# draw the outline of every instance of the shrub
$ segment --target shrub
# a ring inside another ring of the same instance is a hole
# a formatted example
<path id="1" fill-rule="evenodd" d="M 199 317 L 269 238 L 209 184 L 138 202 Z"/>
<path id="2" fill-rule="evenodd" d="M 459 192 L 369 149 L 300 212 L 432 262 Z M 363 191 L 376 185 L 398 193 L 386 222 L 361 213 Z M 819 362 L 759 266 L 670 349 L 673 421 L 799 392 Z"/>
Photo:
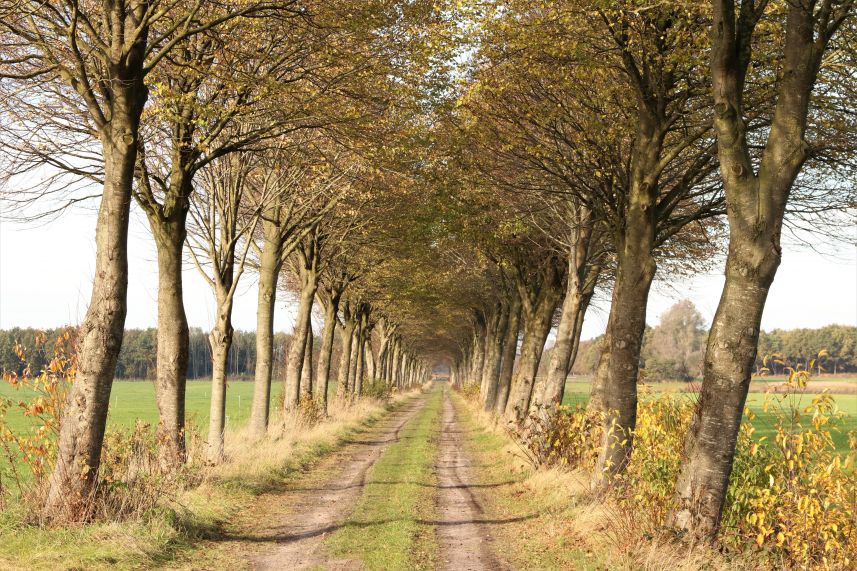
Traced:
<path id="1" fill-rule="evenodd" d="M 310 396 L 302 396 L 298 406 L 297 415 L 297 419 L 300 425 L 307 427 L 311 427 L 316 425 L 323 421 L 326 415 L 323 407 L 319 401 Z"/>
<path id="2" fill-rule="evenodd" d="M 466 383 L 462 386 L 458 387 L 459 392 L 465 399 L 469 401 L 474 402 L 478 401 L 480 396 L 480 387 L 479 383 L 472 382 Z"/>
<path id="3" fill-rule="evenodd" d="M 732 552 L 762 552 L 786 568 L 852 569 L 857 561 L 857 526 L 853 514 L 857 513 L 857 471 L 853 466 L 857 452 L 857 432 L 849 432 L 849 453 L 838 453 L 831 434 L 840 430 L 843 414 L 827 391 L 817 396 L 805 407 L 799 399 L 810 376 L 806 371 L 791 370 L 787 394 L 769 395 L 764 409 L 774 415 L 775 436 L 773 441 L 755 436 L 755 415 L 746 410 L 739 434 L 719 539 L 722 547 Z M 683 444 L 696 405 L 691 399 L 671 394 L 639 400 L 634 452 L 627 471 L 619 477 L 611 493 L 624 518 L 634 521 L 635 532 L 649 538 L 664 531 L 665 520 L 672 507 L 675 485 L 682 460 Z M 533 466 L 556 466 L 591 470 L 599 450 L 600 417 L 579 406 L 573 410 L 563 406 L 547 415 L 538 413 L 529 419 L 524 428 L 512 428 L 512 433 Z"/>
<path id="4" fill-rule="evenodd" d="M 388 401 L 392 395 L 392 387 L 382 379 L 373 379 L 365 381 L 362 387 L 362 396 L 368 398 L 384 402 Z"/>
<path id="5" fill-rule="evenodd" d="M 578 404 L 574 409 L 564 405 L 551 411 L 544 411 L 531 415 L 523 425 L 512 422 L 508 425 L 507 429 L 513 439 L 518 443 L 525 458 L 534 468 L 547 467 L 560 467 L 574 469 L 588 469 L 594 465 L 598 450 L 593 443 L 598 441 L 601 433 L 601 415 L 587 411 L 585 406 Z"/>
<path id="6" fill-rule="evenodd" d="M 20 375 L 15 372 L 4 373 L 4 380 L 19 390 L 27 389 L 31 396 L 14 402 L 9 398 L 0 399 L 0 454 L 5 458 L 0 467 L 0 500 L 2 504 L 13 492 L 24 507 L 24 520 L 31 522 L 41 522 L 41 512 L 56 456 L 56 445 L 65 402 L 76 371 L 75 331 L 67 328 L 55 341 L 51 360 L 38 375 L 32 375 L 30 365 L 26 364 Z M 179 490 L 199 477 L 200 462 L 192 452 L 203 448 L 192 444 L 199 441 L 197 433 L 189 434 L 191 453 L 186 464 L 176 469 L 159 461 L 156 431 L 147 424 L 139 423 L 132 429 L 108 429 L 104 439 L 95 494 L 76 510 L 75 519 L 112 521 L 146 514 L 172 497 Z M 12 431 L 6 421 L 7 415 L 13 409 L 34 420 L 34 426 L 26 433 Z M 16 346 L 16 352 L 23 363 L 29 362 L 22 346 Z M 46 337 L 42 334 L 37 340 L 37 351 L 46 344 Z"/>

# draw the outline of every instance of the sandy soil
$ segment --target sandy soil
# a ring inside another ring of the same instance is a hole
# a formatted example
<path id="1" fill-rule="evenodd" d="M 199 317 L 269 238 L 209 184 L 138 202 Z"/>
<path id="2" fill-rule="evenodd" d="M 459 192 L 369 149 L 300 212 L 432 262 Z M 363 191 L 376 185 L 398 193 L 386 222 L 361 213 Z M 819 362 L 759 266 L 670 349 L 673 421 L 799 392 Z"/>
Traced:
<path id="1" fill-rule="evenodd" d="M 440 548 L 441 568 L 448 571 L 480 571 L 506 569 L 492 553 L 489 523 L 484 517 L 483 510 L 474 492 L 474 482 L 469 467 L 471 463 L 462 445 L 462 429 L 457 420 L 456 413 L 449 396 L 445 390 L 442 414 L 442 430 L 438 462 L 436 468 L 439 490 L 438 496 L 439 518 L 437 525 L 437 535 Z"/>

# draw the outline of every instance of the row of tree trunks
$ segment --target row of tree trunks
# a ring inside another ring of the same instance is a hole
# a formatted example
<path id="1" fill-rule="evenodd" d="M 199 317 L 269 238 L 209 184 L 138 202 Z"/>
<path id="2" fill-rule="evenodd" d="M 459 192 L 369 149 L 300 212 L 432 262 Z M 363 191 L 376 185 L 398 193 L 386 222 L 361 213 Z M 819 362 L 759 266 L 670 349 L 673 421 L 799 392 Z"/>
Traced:
<path id="1" fill-rule="evenodd" d="M 538 278 L 529 283 L 522 278 L 517 281 L 522 308 L 523 335 L 520 353 L 505 412 L 506 419 L 520 423 L 527 417 L 536 380 L 539 364 L 552 323 L 553 314 L 561 296 L 562 273 L 553 260 L 549 260 L 545 267 L 540 269 Z"/>
<path id="2" fill-rule="evenodd" d="M 517 289 L 514 287 L 510 295 L 509 308 L 509 319 L 505 335 L 503 340 L 501 368 L 497 383 L 497 391 L 492 410 L 498 415 L 504 415 L 509 398 L 513 376 L 520 333 L 520 326 L 522 306 Z M 491 406 L 491 402 L 486 402 L 486 408 Z"/>

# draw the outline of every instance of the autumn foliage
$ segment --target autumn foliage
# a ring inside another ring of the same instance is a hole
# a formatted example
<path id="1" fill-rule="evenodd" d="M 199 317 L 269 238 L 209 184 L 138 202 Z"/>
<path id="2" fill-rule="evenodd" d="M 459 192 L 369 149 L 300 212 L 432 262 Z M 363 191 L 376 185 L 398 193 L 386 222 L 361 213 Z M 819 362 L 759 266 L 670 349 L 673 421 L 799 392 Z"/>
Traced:
<path id="1" fill-rule="evenodd" d="M 852 514 L 857 513 L 857 470 L 853 467 L 857 454 L 857 432 L 848 433 L 848 452 L 838 451 L 833 436 L 842 431 L 843 414 L 832 395 L 824 392 L 801 404 L 809 377 L 807 370 L 791 370 L 787 392 L 768 395 L 763 409 L 774 417 L 774 439 L 757 436 L 758 417 L 747 408 L 741 429 L 718 541 L 731 555 L 751 554 L 773 565 L 789 568 L 851 569 L 857 560 L 857 525 Z M 608 494 L 621 513 L 633 518 L 635 534 L 650 538 L 657 536 L 671 537 L 674 532 L 664 526 L 673 505 L 673 492 L 682 457 L 683 443 L 696 403 L 685 395 L 643 394 L 638 409 L 638 420 L 634 435 L 636 446 L 629 468 Z M 564 406 L 549 416 L 533 415 L 526 429 L 511 428 L 523 454 L 533 466 L 591 470 L 597 457 L 601 423 L 596 414 L 579 405 L 575 408 Z"/>

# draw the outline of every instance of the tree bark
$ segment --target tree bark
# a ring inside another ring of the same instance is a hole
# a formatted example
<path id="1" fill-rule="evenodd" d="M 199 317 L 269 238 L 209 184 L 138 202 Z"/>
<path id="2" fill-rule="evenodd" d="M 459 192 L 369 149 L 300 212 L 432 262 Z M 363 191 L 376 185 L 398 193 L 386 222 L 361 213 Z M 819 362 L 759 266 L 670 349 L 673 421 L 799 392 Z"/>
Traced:
<path id="1" fill-rule="evenodd" d="M 311 319 L 311 313 L 307 323 L 306 346 L 300 380 L 300 396 L 301 400 L 307 400 L 312 399 L 314 390 L 313 367 L 313 346 L 314 342 Z"/>
<path id="2" fill-rule="evenodd" d="M 506 334 L 503 341 L 503 349 L 501 370 L 498 381 L 496 401 L 493 410 L 499 416 L 504 415 L 507 407 L 515 366 L 520 331 L 521 303 L 518 294 L 514 292 L 510 303 L 509 316 L 509 321 Z"/>
<path id="3" fill-rule="evenodd" d="M 613 477 L 625 469 L 632 449 L 637 407 L 637 381 L 649 290 L 656 268 L 649 244 L 641 237 L 627 242 L 624 251 L 618 258 L 619 263 L 613 291 L 610 314 L 594 385 L 603 388 L 597 405 L 591 402 L 590 409 L 603 413 L 603 433 L 600 453 L 593 474 L 592 482 L 594 490 L 603 490 L 611 484 Z M 653 232 L 653 226 L 642 226 L 641 233 Z"/>
<path id="4" fill-rule="evenodd" d="M 232 299 L 218 287 L 217 296 L 217 316 L 215 325 L 209 335 L 209 339 L 212 355 L 212 385 L 208 436 L 207 461 L 216 464 L 222 462 L 224 446 L 226 391 L 228 357 L 232 342 L 233 330 L 231 321 L 232 305 Z"/>
<path id="5" fill-rule="evenodd" d="M 127 303 L 128 265 L 127 240 L 131 192 L 136 155 L 136 141 L 140 113 L 145 97 L 145 89 L 139 81 L 129 81 L 128 90 L 138 89 L 138 93 L 119 94 L 114 111 L 115 116 L 102 138 L 105 180 L 96 229 L 96 260 L 90 304 L 79 332 L 77 375 L 70 391 L 61 423 L 56 462 L 45 507 L 46 517 L 60 519 L 79 519 L 85 517 L 89 501 L 94 491 L 100 460 L 111 389 L 123 337 Z"/>
<path id="6" fill-rule="evenodd" d="M 253 400 L 249 425 L 252 436 L 257 439 L 266 436 L 270 415 L 270 402 L 273 362 L 274 319 L 278 281 L 282 264 L 282 243 L 280 228 L 271 221 L 263 219 L 262 223 L 263 235 L 263 244 L 260 259 L 257 309 L 256 358 Z"/>
<path id="7" fill-rule="evenodd" d="M 289 349 L 286 376 L 284 411 L 288 413 L 296 410 L 299 403 L 300 393 L 301 374 L 303 367 L 307 344 L 306 336 L 312 332 L 309 326 L 313 304 L 318 282 L 316 270 L 308 268 L 303 263 L 300 271 L 301 287 L 298 310 Z"/>
<path id="8" fill-rule="evenodd" d="M 185 398 L 188 358 L 189 333 L 183 298 L 182 260 L 186 232 L 185 225 L 186 207 L 181 212 L 176 214 L 171 222 L 162 219 L 157 222 L 150 220 L 157 248 L 158 272 L 157 362 L 155 388 L 159 417 L 158 430 L 159 456 L 166 465 L 174 467 L 182 464 L 185 459 Z"/>
<path id="9" fill-rule="evenodd" d="M 523 338 L 519 360 L 506 409 L 507 419 L 522 422 L 526 419 L 529 409 L 540 360 L 546 340 L 551 328 L 553 314 L 559 299 L 559 293 L 552 279 L 545 281 L 531 299 L 523 299 Z"/>
<path id="10" fill-rule="evenodd" d="M 485 356 L 487 325 L 483 311 L 476 311 L 474 317 L 473 358 L 471 364 L 469 383 L 481 383 Z"/>
<path id="11" fill-rule="evenodd" d="M 572 241 L 574 246 L 570 252 L 566 292 L 561 311 L 560 321 L 557 328 L 556 341 L 552 349 L 547 378 L 540 390 L 535 391 L 531 412 L 540 410 L 546 411 L 562 404 L 566 380 L 577 353 L 584 318 L 596 286 L 601 267 L 596 264 L 590 266 L 590 251 L 591 227 L 581 227 L 574 230 Z M 584 225 L 589 220 L 583 220 Z"/>
<path id="12" fill-rule="evenodd" d="M 341 342 L 341 353 L 338 374 L 337 393 L 337 399 L 343 402 L 347 402 L 349 388 L 348 383 L 349 379 L 353 333 L 356 324 L 352 320 L 347 306 L 343 315 Z"/>
<path id="13" fill-rule="evenodd" d="M 504 342 L 506 337 L 509 324 L 509 302 L 504 302 L 500 307 L 497 321 L 488 342 L 486 354 L 486 360 L 483 372 L 483 383 L 482 400 L 483 410 L 492 411 L 496 405 L 498 386 L 502 364 Z"/>
<path id="14" fill-rule="evenodd" d="M 354 399 L 356 389 L 357 371 L 359 359 L 358 357 L 360 341 L 360 325 L 358 320 L 352 332 L 352 339 L 349 362 L 348 369 L 348 375 L 347 394 L 350 401 Z"/>
<path id="15" fill-rule="evenodd" d="M 355 388 L 354 390 L 355 398 L 359 399 L 362 395 L 363 387 L 363 381 L 365 366 L 365 336 L 361 333 L 358 337 L 357 343 L 356 360 Z"/>
<path id="16" fill-rule="evenodd" d="M 498 303 L 487 321 L 484 336 L 484 356 L 481 373 L 479 378 L 480 382 L 480 389 L 479 396 L 481 404 L 484 406 L 488 384 L 493 380 L 495 365 L 499 374 L 499 367 L 500 351 L 497 346 L 501 335 L 500 328 L 502 324 L 504 308 L 503 303 Z"/>
<path id="17" fill-rule="evenodd" d="M 365 345 L 365 360 L 367 364 L 367 378 L 373 385 L 376 381 L 377 367 L 376 359 L 372 347 L 371 336 L 368 336 Z"/>
<path id="18" fill-rule="evenodd" d="M 317 371 L 316 398 L 318 399 L 325 414 L 327 414 L 328 397 L 330 374 L 330 368 L 336 327 L 338 307 L 340 298 L 338 293 L 332 293 L 324 307 L 324 327 L 322 333 L 322 343 L 320 351 Z"/>

